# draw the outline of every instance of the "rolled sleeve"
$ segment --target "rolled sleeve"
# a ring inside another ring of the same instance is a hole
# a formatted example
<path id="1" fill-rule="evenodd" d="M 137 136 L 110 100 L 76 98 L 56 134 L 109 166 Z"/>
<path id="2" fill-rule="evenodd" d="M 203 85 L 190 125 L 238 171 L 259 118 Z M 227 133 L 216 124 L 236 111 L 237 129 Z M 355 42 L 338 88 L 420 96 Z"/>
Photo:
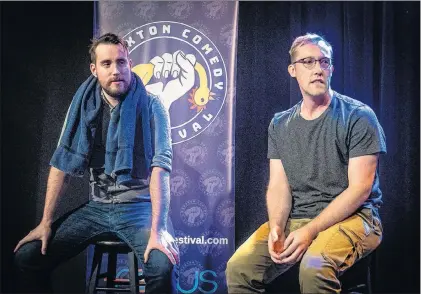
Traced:
<path id="1" fill-rule="evenodd" d="M 152 152 L 152 156 L 151 167 L 160 167 L 170 172 L 172 171 L 172 160 L 173 156 L 171 136 L 170 121 L 169 113 L 158 98 L 154 97 L 151 102 L 151 118 L 152 140 Z"/>

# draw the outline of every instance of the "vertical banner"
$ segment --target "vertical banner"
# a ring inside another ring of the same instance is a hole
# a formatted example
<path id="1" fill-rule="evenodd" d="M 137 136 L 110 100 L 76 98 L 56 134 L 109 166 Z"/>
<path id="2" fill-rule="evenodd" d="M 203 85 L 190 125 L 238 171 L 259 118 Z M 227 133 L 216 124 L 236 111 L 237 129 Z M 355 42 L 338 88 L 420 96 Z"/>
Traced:
<path id="1" fill-rule="evenodd" d="M 227 293 L 224 269 L 228 260 L 235 250 L 234 211 L 234 113 L 238 2 L 219 1 L 207 2 L 133 2 L 101 1 L 95 3 L 95 16 L 94 33 L 96 37 L 108 32 L 117 33 L 129 43 L 129 55 L 133 63 L 133 71 L 140 76 L 148 91 L 158 96 L 170 113 L 173 150 L 173 171 L 171 175 L 171 200 L 170 215 L 174 225 L 177 243 L 180 249 L 181 259 L 178 289 L 180 293 Z M 123 280 L 127 275 L 127 262 L 123 259 L 119 259 L 117 272 Z M 88 271 L 92 256 L 92 247 L 88 255 Z"/>

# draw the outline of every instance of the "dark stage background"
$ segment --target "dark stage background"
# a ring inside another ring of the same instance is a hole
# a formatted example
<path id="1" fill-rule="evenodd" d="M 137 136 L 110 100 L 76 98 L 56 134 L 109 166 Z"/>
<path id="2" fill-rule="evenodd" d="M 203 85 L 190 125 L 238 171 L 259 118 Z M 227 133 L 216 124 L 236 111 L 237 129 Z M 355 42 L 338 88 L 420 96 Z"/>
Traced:
<path id="1" fill-rule="evenodd" d="M 381 213 L 385 232 L 383 242 L 377 251 L 373 281 L 375 293 L 419 293 L 420 279 L 419 159 L 420 59 L 420 2 L 240 2 L 237 67 L 236 130 L 236 239 L 237 247 L 266 219 L 265 190 L 268 181 L 267 138 L 267 127 L 274 113 L 289 108 L 300 99 L 297 83 L 287 74 L 288 51 L 293 38 L 308 31 L 324 35 L 333 44 L 335 70 L 332 81 L 333 89 L 371 105 L 386 133 L 388 153 L 380 159 L 380 179 L 385 201 Z M 49 161 L 57 142 L 67 108 L 76 89 L 89 75 L 88 46 L 93 26 L 93 2 L 0 2 L 1 22 L 1 220 L 1 292 L 14 292 L 14 281 L 12 269 L 13 248 L 26 233 L 37 225 L 42 215 Z M 82 253 L 54 273 L 54 286 L 58 293 L 84 293 L 84 282 L 86 255 Z M 58 216 L 87 200 L 87 178 L 73 180 L 74 184 L 60 203 Z"/>

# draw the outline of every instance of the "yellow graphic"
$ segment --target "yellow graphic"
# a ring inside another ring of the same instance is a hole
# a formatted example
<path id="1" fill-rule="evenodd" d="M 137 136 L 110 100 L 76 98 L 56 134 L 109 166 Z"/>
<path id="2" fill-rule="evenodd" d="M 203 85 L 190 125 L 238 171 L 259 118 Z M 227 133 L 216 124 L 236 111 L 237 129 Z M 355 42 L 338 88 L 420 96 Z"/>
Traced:
<path id="1" fill-rule="evenodd" d="M 156 56 L 150 60 L 148 64 L 139 64 L 133 67 L 132 71 L 140 77 L 148 92 L 158 96 L 168 110 L 172 103 L 183 96 L 190 91 L 190 98 L 187 100 L 192 104 L 190 109 L 195 109 L 199 112 L 206 108 L 207 103 L 211 100 L 214 100 L 213 94 L 208 87 L 208 77 L 205 69 L 196 59 L 194 55 L 190 54 L 185 55 L 182 51 L 178 50 L 172 54 L 166 53 L 160 56 Z M 165 86 L 161 81 L 151 84 L 149 84 L 153 76 L 158 79 L 165 78 L 173 78 Z M 195 73 L 197 73 L 199 80 L 199 87 L 193 88 L 195 81 Z"/>
<path id="2" fill-rule="evenodd" d="M 139 64 L 133 67 L 132 70 L 135 73 L 140 77 L 142 81 L 145 86 L 148 84 L 153 75 L 154 64 L 148 63 L 146 64 Z"/>
<path id="3" fill-rule="evenodd" d="M 216 94 L 210 92 L 209 88 L 207 87 L 208 81 L 205 69 L 204 68 L 200 63 L 196 63 L 195 68 L 198 74 L 199 78 L 199 88 L 194 88 L 192 91 L 188 100 L 193 105 L 189 108 L 192 109 L 196 108 L 198 113 L 199 112 L 204 109 L 206 109 L 206 104 L 210 101 L 208 100 L 213 100 L 215 99 L 211 96 Z"/>

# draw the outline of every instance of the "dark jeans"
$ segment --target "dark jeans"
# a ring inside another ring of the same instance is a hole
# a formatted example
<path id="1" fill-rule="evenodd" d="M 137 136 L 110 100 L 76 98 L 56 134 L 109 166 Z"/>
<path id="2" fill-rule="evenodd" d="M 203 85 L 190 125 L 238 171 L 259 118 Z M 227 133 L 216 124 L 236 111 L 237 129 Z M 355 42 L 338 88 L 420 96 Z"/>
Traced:
<path id="1" fill-rule="evenodd" d="M 50 280 L 50 274 L 55 267 L 83 251 L 89 244 L 92 239 L 104 233 L 113 232 L 128 244 L 134 251 L 144 272 L 146 285 L 145 293 L 175 293 L 178 276 L 177 266 L 173 266 L 171 262 L 165 254 L 158 250 L 151 250 L 148 262 L 144 264 L 144 253 L 149 239 L 151 222 L 151 202 L 125 203 L 114 203 L 106 204 L 92 201 L 66 214 L 53 223 L 52 230 L 52 235 L 49 241 L 46 255 L 41 255 L 41 241 L 33 241 L 25 244 L 16 252 L 15 261 L 20 279 L 19 283 L 22 291 L 31 293 L 40 292 L 52 292 Z M 168 230 L 174 237 L 172 224 L 168 220 Z"/>

